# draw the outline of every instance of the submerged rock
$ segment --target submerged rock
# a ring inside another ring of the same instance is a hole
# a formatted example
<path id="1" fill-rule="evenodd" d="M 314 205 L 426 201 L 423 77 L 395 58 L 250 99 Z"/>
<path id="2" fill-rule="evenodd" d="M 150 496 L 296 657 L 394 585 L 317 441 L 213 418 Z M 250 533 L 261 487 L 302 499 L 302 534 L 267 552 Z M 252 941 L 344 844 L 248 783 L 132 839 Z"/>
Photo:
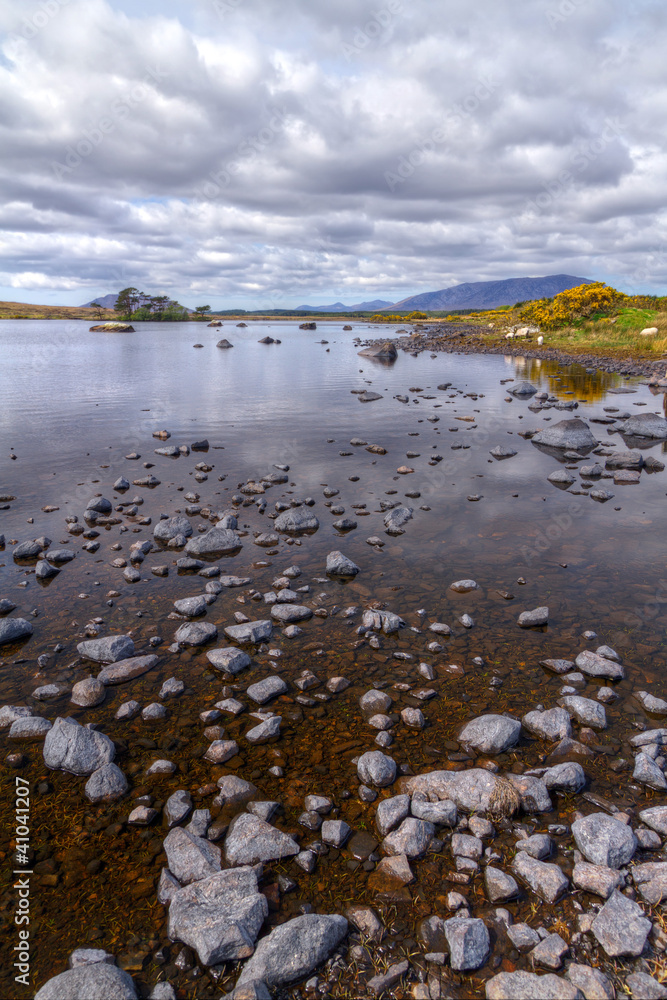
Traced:
<path id="1" fill-rule="evenodd" d="M 560 449 L 586 450 L 595 447 L 597 440 L 586 423 L 578 417 L 561 421 L 546 429 L 538 432 L 531 439 L 533 443 Z"/>
<path id="2" fill-rule="evenodd" d="M 114 744 L 107 736 L 94 730 L 87 729 L 74 720 L 58 717 L 46 736 L 43 753 L 46 766 L 52 769 L 59 769 L 78 775 L 88 775 L 114 760 L 115 752 Z"/>
<path id="3" fill-rule="evenodd" d="M 480 752 L 490 754 L 502 753 L 517 743 L 521 732 L 521 721 L 499 715 L 484 715 L 465 724 L 459 733 L 458 739 L 462 745 L 471 747 Z"/>
<path id="4" fill-rule="evenodd" d="M 83 641 L 77 645 L 77 651 L 83 657 L 101 663 L 112 663 L 132 657 L 135 649 L 133 639 L 128 635 L 112 635 Z"/>

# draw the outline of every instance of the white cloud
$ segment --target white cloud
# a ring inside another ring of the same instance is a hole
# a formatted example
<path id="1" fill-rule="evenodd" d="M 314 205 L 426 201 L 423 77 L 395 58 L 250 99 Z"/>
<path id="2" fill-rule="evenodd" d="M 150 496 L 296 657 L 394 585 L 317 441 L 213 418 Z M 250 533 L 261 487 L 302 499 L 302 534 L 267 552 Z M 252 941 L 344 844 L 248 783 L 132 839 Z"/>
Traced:
<path id="1" fill-rule="evenodd" d="M 49 17 L 17 0 L 5 0 L 1 23 L 7 33 L 0 58 L 1 256 L 8 286 L 38 291 L 80 289 L 85 299 L 130 283 L 182 297 L 205 294 L 214 306 L 259 304 L 281 290 L 286 304 L 376 294 L 390 299 L 467 280 L 564 271 L 620 282 L 641 272 L 642 287 L 661 292 L 664 279 L 665 166 L 667 139 L 659 127 L 667 102 L 664 62 L 665 25 L 650 0 L 637 0 L 630 18 L 620 0 L 577 4 L 563 20 L 547 17 L 557 4 L 516 5 L 508 0 L 452 0 L 446 5 L 400 0 L 363 10 L 352 0 L 325 6 L 302 0 L 250 0 L 218 6 L 203 0 L 179 15 L 179 5 L 107 3 L 102 0 L 52 0 Z"/>

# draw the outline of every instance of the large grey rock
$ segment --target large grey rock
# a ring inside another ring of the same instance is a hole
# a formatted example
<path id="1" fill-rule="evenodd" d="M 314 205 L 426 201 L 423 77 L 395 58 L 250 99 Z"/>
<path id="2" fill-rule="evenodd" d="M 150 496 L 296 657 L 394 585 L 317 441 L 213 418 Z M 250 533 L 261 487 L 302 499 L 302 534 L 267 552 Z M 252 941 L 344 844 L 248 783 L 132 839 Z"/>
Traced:
<path id="1" fill-rule="evenodd" d="M 371 715 L 388 712 L 392 704 L 392 700 L 390 696 L 382 691 L 371 689 L 363 694 L 359 700 L 359 704 L 363 712 Z"/>
<path id="2" fill-rule="evenodd" d="M 21 718 L 27 718 L 33 716 L 33 709 L 25 706 L 17 706 L 5 705 L 0 710 L 0 728 L 5 728 L 12 725 L 13 722 Z"/>
<path id="3" fill-rule="evenodd" d="M 193 533 L 192 523 L 184 516 L 178 515 L 173 517 L 158 521 L 153 530 L 153 536 L 157 540 L 165 543 L 180 535 L 189 538 Z"/>
<path id="4" fill-rule="evenodd" d="M 14 548 L 12 553 L 14 560 L 24 560 L 37 558 L 43 550 L 41 545 L 36 540 L 26 540 Z"/>
<path id="5" fill-rule="evenodd" d="M 578 722 L 599 730 L 606 728 L 606 713 L 603 705 L 596 701 L 577 695 L 566 695 L 561 699 L 564 708 L 576 718 Z"/>
<path id="6" fill-rule="evenodd" d="M 465 724 L 459 733 L 459 741 L 462 745 L 470 747 L 482 753 L 493 754 L 502 753 L 515 745 L 520 737 L 521 729 L 521 724 L 519 720 L 499 715 L 490 714 L 476 718 Z"/>
<path id="7" fill-rule="evenodd" d="M 26 620 L 22 618 L 5 618 L 0 621 L 0 645 L 16 641 L 32 635 L 33 631 L 33 626 Z"/>
<path id="8" fill-rule="evenodd" d="M 362 783 L 379 787 L 386 787 L 394 782 L 396 774 L 396 765 L 392 758 L 379 751 L 369 751 L 361 755 L 357 763 L 357 772 Z"/>
<path id="9" fill-rule="evenodd" d="M 411 795 L 422 794 L 433 801 L 452 800 L 460 810 L 469 813 L 479 813 L 488 812 L 493 802 L 497 784 L 496 776 L 483 768 L 472 768 L 461 772 L 443 771 L 435 771 L 413 777 L 400 779 L 400 790 Z"/>
<path id="10" fill-rule="evenodd" d="M 406 622 L 396 614 L 386 611 L 368 610 L 363 613 L 362 623 L 365 628 L 383 632 L 388 635 L 406 627 Z"/>
<path id="11" fill-rule="evenodd" d="M 662 416 L 656 413 L 642 413 L 633 415 L 616 427 L 622 434 L 627 436 L 648 438 L 661 440 L 667 438 L 667 420 Z"/>
<path id="12" fill-rule="evenodd" d="M 667 806 L 655 806 L 640 811 L 639 816 L 642 822 L 658 833 L 663 836 L 667 836 Z"/>
<path id="13" fill-rule="evenodd" d="M 272 633 L 273 627 L 271 621 L 267 620 L 259 620 L 226 627 L 224 631 L 226 636 L 234 641 L 244 644 L 253 644 L 262 642 L 270 638 Z"/>
<path id="14" fill-rule="evenodd" d="M 288 689 L 287 685 L 283 679 L 275 674 L 270 676 L 249 686 L 247 690 L 248 696 L 258 704 L 264 704 L 276 696 L 286 693 Z"/>
<path id="15" fill-rule="evenodd" d="M 195 646 L 202 645 L 217 638 L 218 634 L 218 630 L 216 625 L 211 622 L 189 622 L 185 623 L 178 628 L 174 635 L 174 640 L 177 644 L 187 646 Z"/>
<path id="16" fill-rule="evenodd" d="M 509 393 L 517 397 L 529 397 L 537 393 L 538 389 L 528 381 L 522 380 L 508 390 Z"/>
<path id="17" fill-rule="evenodd" d="M 158 657 L 153 654 L 144 656 L 133 657 L 115 662 L 102 668 L 97 678 L 103 684 L 107 686 L 124 683 L 144 674 L 158 663 Z"/>
<path id="18" fill-rule="evenodd" d="M 46 736 L 43 753 L 46 766 L 52 769 L 58 769 L 79 775 L 88 775 L 114 760 L 115 750 L 113 742 L 104 734 L 81 726 L 73 720 L 58 717 Z"/>
<path id="19" fill-rule="evenodd" d="M 251 665 L 251 660 L 248 654 L 234 647 L 224 647 L 208 651 L 205 656 L 211 664 L 217 669 L 229 674 L 234 675 Z"/>
<path id="20" fill-rule="evenodd" d="M 383 848 L 386 853 L 394 856 L 403 855 L 409 858 L 421 857 L 426 851 L 435 833 L 435 827 L 431 823 L 411 817 L 404 819 L 398 828 L 388 834 L 383 841 Z"/>
<path id="21" fill-rule="evenodd" d="M 582 994 L 574 984 L 551 973 L 539 976 L 533 973 L 521 971 L 499 973 L 487 981 L 485 991 L 486 1000 L 581 1000 Z"/>
<path id="22" fill-rule="evenodd" d="M 490 902 L 494 903 L 503 902 L 517 897 L 519 893 L 519 888 L 515 879 L 510 875 L 495 867 L 488 865 L 485 869 L 484 874 L 486 891 Z"/>
<path id="23" fill-rule="evenodd" d="M 298 534 L 316 531 L 319 527 L 319 522 L 317 518 L 311 511 L 300 508 L 286 510 L 279 515 L 274 522 L 274 527 L 276 531 L 292 534 Z"/>
<path id="24" fill-rule="evenodd" d="M 326 569 L 327 574 L 332 576 L 347 577 L 355 577 L 360 571 L 359 567 L 341 552 L 338 550 L 330 552 L 327 556 Z"/>
<path id="25" fill-rule="evenodd" d="M 72 703 L 81 707 L 93 707 L 103 702 L 105 698 L 105 687 L 103 683 L 100 679 L 89 676 L 74 684 L 72 689 L 71 698 Z"/>
<path id="26" fill-rule="evenodd" d="M 609 978 L 599 970 L 579 963 L 572 962 L 568 967 L 566 975 L 572 984 L 580 990 L 586 1000 L 616 1000 L 616 994 L 613 984 Z"/>
<path id="27" fill-rule="evenodd" d="M 241 813 L 232 820 L 226 838 L 224 848 L 227 861 L 230 865 L 245 865 L 291 857 L 299 853 L 299 845 L 288 835 L 256 816 L 249 813 Z"/>
<path id="28" fill-rule="evenodd" d="M 208 603 L 203 595 L 197 595 L 197 596 L 180 599 L 174 602 L 174 608 L 177 613 L 189 617 L 195 617 L 204 613 L 207 609 Z"/>
<path id="29" fill-rule="evenodd" d="M 546 429 L 538 432 L 531 439 L 533 443 L 560 449 L 584 450 L 594 448 L 598 441 L 593 435 L 588 425 L 578 417 L 561 421 Z"/>
<path id="30" fill-rule="evenodd" d="M 280 716 L 273 716 L 269 719 L 264 721 L 245 732 L 245 739 L 252 744 L 259 745 L 266 743 L 274 739 L 280 735 L 280 728 L 282 720 Z"/>
<path id="31" fill-rule="evenodd" d="M 644 465 L 643 455 L 639 449 L 635 449 L 627 451 L 619 451 L 615 452 L 607 458 L 605 464 L 606 468 L 611 470 L 620 469 L 641 470 Z"/>
<path id="32" fill-rule="evenodd" d="M 83 641 L 77 645 L 77 650 L 80 656 L 101 663 L 113 663 L 133 656 L 135 649 L 133 639 L 128 635 L 112 635 Z"/>
<path id="33" fill-rule="evenodd" d="M 456 825 L 458 816 L 456 804 L 450 800 L 445 800 L 438 802 L 430 802 L 423 800 L 419 797 L 415 796 L 411 801 L 410 808 L 411 814 L 415 817 L 437 825 L 445 825 L 451 827 Z"/>
<path id="34" fill-rule="evenodd" d="M 132 979 L 127 972 L 104 962 L 83 965 L 66 971 L 48 980 L 35 995 L 35 1000 L 137 1000 L 137 993 Z"/>
<path id="35" fill-rule="evenodd" d="M 451 968 L 455 971 L 473 970 L 481 967 L 485 962 L 488 956 L 490 948 L 489 933 L 482 919 L 476 918 L 464 918 L 454 917 L 444 922 L 444 931 L 449 947 Z"/>
<path id="36" fill-rule="evenodd" d="M 171 794 L 164 805 L 164 816 L 170 828 L 180 823 L 189 815 L 192 810 L 192 799 L 190 793 L 186 790 L 180 789 Z"/>
<path id="37" fill-rule="evenodd" d="M 186 554 L 196 558 L 203 557 L 216 558 L 237 552 L 242 546 L 239 536 L 231 529 L 212 527 L 209 531 L 189 539 L 185 547 Z"/>
<path id="38" fill-rule="evenodd" d="M 662 771 L 654 761 L 654 760 L 641 751 L 635 758 L 635 764 L 633 772 L 633 779 L 643 784 L 658 790 L 664 790 L 667 786 L 667 782 Z"/>
<path id="39" fill-rule="evenodd" d="M 548 790 L 577 793 L 586 785 L 586 776 L 581 765 L 576 762 L 565 762 L 546 769 L 542 774 L 542 778 Z"/>
<path id="40" fill-rule="evenodd" d="M 277 604 L 272 605 L 271 615 L 274 619 L 282 624 L 289 624 L 310 619 L 313 614 L 312 610 L 308 607 L 294 604 Z"/>
<path id="41" fill-rule="evenodd" d="M 569 881 L 558 865 L 537 860 L 529 855 L 526 851 L 519 851 L 515 856 L 512 866 L 517 875 L 538 895 L 548 903 L 554 903 L 569 886 Z"/>
<path id="42" fill-rule="evenodd" d="M 43 739 L 52 727 L 51 723 L 47 719 L 37 716 L 16 718 L 11 724 L 7 738 L 14 740 L 39 740 Z"/>
<path id="43" fill-rule="evenodd" d="M 237 987 L 253 980 L 263 981 L 269 986 L 276 986 L 300 979 L 326 960 L 346 935 L 348 926 L 345 918 L 339 915 L 306 914 L 292 919 L 274 928 L 269 935 L 262 939 L 257 946 L 254 954 L 246 964 L 237 983 Z"/>
<path id="44" fill-rule="evenodd" d="M 622 680 L 625 676 L 625 671 L 622 665 L 595 652 L 587 650 L 579 653 L 575 660 L 576 667 L 583 673 L 589 676 L 596 677 L 602 677 L 614 680 Z"/>
<path id="45" fill-rule="evenodd" d="M 633 1000 L 664 1000 L 667 996 L 667 988 L 659 982 L 654 977 L 642 972 L 635 972 L 627 976 L 626 980 L 626 984 L 630 989 Z"/>
<path id="46" fill-rule="evenodd" d="M 226 775 L 218 779 L 217 784 L 220 790 L 218 800 L 221 805 L 228 804 L 239 804 L 247 801 L 253 797 L 257 792 L 257 788 L 251 783 L 235 775 Z"/>
<path id="47" fill-rule="evenodd" d="M 531 711 L 522 718 L 522 724 L 528 731 L 550 741 L 556 741 L 571 736 L 571 726 L 569 713 L 564 708 L 554 708 L 546 711 Z"/>
<path id="48" fill-rule="evenodd" d="M 191 834 L 181 827 L 175 827 L 168 832 L 163 844 L 167 856 L 169 869 L 182 884 L 187 884 L 207 878 L 221 870 L 221 852 L 219 847 L 209 841 Z"/>
<path id="49" fill-rule="evenodd" d="M 381 800 L 377 808 L 375 816 L 375 824 L 381 836 L 384 837 L 402 823 L 403 820 L 409 815 L 410 809 L 410 797 L 404 794 Z"/>
<path id="50" fill-rule="evenodd" d="M 169 908 L 168 935 L 171 940 L 180 941 L 195 950 L 202 964 L 208 966 L 249 957 L 253 952 L 256 939 L 264 920 L 268 915 L 268 905 L 266 897 L 258 891 L 256 870 L 246 867 L 225 870 L 194 883 L 174 893 Z"/>
<path id="51" fill-rule="evenodd" d="M 543 781 L 535 776 L 527 774 L 516 775 L 510 773 L 507 777 L 520 796 L 522 809 L 526 812 L 531 813 L 552 811 L 552 803 L 546 787 Z"/>
<path id="52" fill-rule="evenodd" d="M 593 921 L 591 929 L 597 940 L 609 957 L 636 956 L 641 954 L 652 926 L 651 921 L 645 917 L 644 912 L 639 905 L 617 890 L 615 890 Z"/>
<path id="53" fill-rule="evenodd" d="M 549 608 L 545 606 L 528 611 L 523 611 L 518 618 L 518 625 L 523 628 L 538 627 L 543 626 L 548 624 Z"/>
<path id="54" fill-rule="evenodd" d="M 128 783 L 124 774 L 116 764 L 108 763 L 93 772 L 85 785 L 84 792 L 89 801 L 93 803 L 114 801 L 124 796 L 128 789 Z"/>
<path id="55" fill-rule="evenodd" d="M 595 894 L 605 899 L 609 898 L 613 890 L 625 887 L 625 880 L 622 874 L 617 871 L 606 866 L 591 864 L 587 862 L 580 861 L 574 867 L 572 874 L 572 882 L 576 887 Z"/>
<path id="56" fill-rule="evenodd" d="M 413 508 L 400 506 L 387 512 L 384 517 L 384 524 L 387 533 L 391 535 L 400 535 L 404 533 L 403 526 L 412 518 L 413 512 Z"/>
<path id="57" fill-rule="evenodd" d="M 58 567 L 52 565 L 45 559 L 37 563 L 35 570 L 35 575 L 37 579 L 49 579 L 58 575 L 60 571 Z"/>
<path id="58" fill-rule="evenodd" d="M 579 850 L 590 863 L 616 869 L 625 866 L 633 856 L 637 847 L 637 840 L 631 828 L 602 812 L 591 814 L 575 821 L 572 825 L 572 833 Z"/>

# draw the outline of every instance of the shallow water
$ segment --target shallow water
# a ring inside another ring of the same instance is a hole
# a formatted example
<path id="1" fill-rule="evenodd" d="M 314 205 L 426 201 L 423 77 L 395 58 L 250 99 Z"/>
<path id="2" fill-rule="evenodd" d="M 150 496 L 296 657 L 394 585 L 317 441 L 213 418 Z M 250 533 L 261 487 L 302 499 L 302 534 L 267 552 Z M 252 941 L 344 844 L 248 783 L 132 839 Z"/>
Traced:
<path id="1" fill-rule="evenodd" d="M 585 763 L 593 791 L 632 805 L 652 796 L 610 781 L 608 768 L 633 722 L 650 722 L 631 694 L 644 688 L 664 697 L 667 515 L 667 473 L 643 473 L 636 487 L 595 482 L 615 494 L 605 505 L 550 485 L 547 475 L 567 462 L 541 451 L 519 434 L 576 415 L 591 421 L 610 416 L 605 407 L 631 412 L 663 411 L 663 397 L 611 375 L 512 357 L 402 354 L 392 367 L 359 357 L 352 339 L 378 336 L 374 328 L 319 322 L 316 332 L 298 331 L 296 323 L 259 323 L 210 329 L 200 324 L 137 324 L 136 334 L 89 333 L 86 323 L 9 321 L 0 323 L 1 493 L 17 498 L 1 503 L 0 528 L 8 543 L 0 555 L 0 598 L 10 598 L 35 627 L 25 644 L 0 647 L 0 704 L 29 704 L 49 719 L 68 713 L 123 741 L 118 762 L 131 779 L 131 796 L 148 789 L 160 801 L 180 786 L 194 791 L 230 770 L 250 779 L 285 808 L 277 824 L 295 833 L 305 793 L 331 793 L 354 829 L 372 831 L 374 808 L 357 801 L 354 756 L 375 744 L 356 702 L 371 684 L 387 683 L 399 707 L 419 702 L 393 683 L 436 688 L 438 697 L 421 705 L 430 724 L 421 734 L 397 725 L 389 754 L 416 773 L 445 764 L 459 722 L 487 710 L 520 716 L 538 704 L 555 705 L 562 682 L 538 666 L 544 657 L 567 657 L 606 642 L 621 653 L 629 676 L 619 684 L 597 757 Z M 223 628 L 238 610 L 253 618 L 270 617 L 268 605 L 250 600 L 250 591 L 267 592 L 285 567 L 296 563 L 310 589 L 303 601 L 328 613 L 304 623 L 301 637 L 289 641 L 276 630 L 269 646 L 284 656 L 256 649 L 253 666 L 234 680 L 240 690 L 277 668 L 290 686 L 289 696 L 268 707 L 284 715 L 280 742 L 253 748 L 243 740 L 248 714 L 223 724 L 240 755 L 220 768 L 206 763 L 200 713 L 221 698 L 224 676 L 211 670 L 202 651 L 168 652 L 177 623 L 168 618 L 174 600 L 203 592 L 205 580 L 176 572 L 174 550 L 153 551 L 140 567 L 142 582 L 128 585 L 111 561 L 153 530 L 119 514 L 130 531 L 100 527 L 100 550 L 89 554 L 65 529 L 65 515 L 82 517 L 88 498 L 99 492 L 116 504 L 141 495 L 140 517 L 184 510 L 183 490 L 194 490 L 212 510 L 226 510 L 240 485 L 272 471 L 274 465 L 289 465 L 290 484 L 268 488 L 264 515 L 252 506 L 238 508 L 243 547 L 236 557 L 218 560 L 222 572 L 252 577 L 252 587 L 223 591 L 205 616 Z M 165 829 L 122 827 L 129 800 L 92 808 L 82 796 L 84 780 L 45 769 L 39 744 L 10 746 L 4 730 L 3 747 L 27 755 L 21 774 L 48 787 L 33 797 L 34 903 L 40 948 L 32 957 L 35 987 L 65 967 L 69 952 L 90 942 L 122 956 L 138 979 L 153 984 L 159 973 L 151 955 L 165 940 L 165 911 L 154 896 Z M 159 666 L 135 681 L 107 689 L 105 704 L 85 711 L 69 704 L 67 696 L 42 704 L 28 698 L 39 683 L 81 680 L 90 670 L 75 660 L 84 625 L 99 615 L 103 634 L 132 631 L 138 648 L 154 634 L 162 637 Z M 300 872 L 298 891 L 284 896 L 269 921 L 282 920 L 305 902 L 324 912 L 340 912 L 347 899 L 378 901 L 349 851 L 331 851 L 310 877 Z M 438 909 L 451 859 L 431 856 L 413 866 L 420 874 L 409 906 L 386 900 L 384 916 L 395 923 L 392 955 L 412 948 L 415 921 Z M 316 534 L 268 550 L 252 545 L 253 532 L 268 531 L 274 502 L 310 496 L 321 525 Z M 45 535 L 77 553 L 47 585 L 34 579 L 34 562 L 18 567 L 10 555 L 14 542 Z M 361 614 L 345 619 L 335 610 L 374 601 L 403 616 L 409 627 L 372 648 L 355 635 Z M 166 723 L 114 722 L 121 701 L 155 702 L 162 681 L 174 674 L 186 682 L 185 694 L 169 702 Z M 322 680 L 342 673 L 354 683 L 345 693 L 309 706 L 296 704 L 293 681 L 306 666 Z M 512 400 L 501 380 L 525 378 L 563 400 L 578 399 L 578 410 L 530 412 L 529 401 Z M 385 534 L 379 500 L 398 500 L 414 508 L 414 516 L 398 539 Z M 186 996 L 214 996 L 223 981 L 166 966 Z M 339 548 L 362 569 L 350 583 L 325 580 L 326 553 Z M 330 501 L 358 520 L 356 531 L 338 533 L 321 490 L 327 485 L 341 491 Z M 545 745 L 524 739 L 520 752 L 497 759 L 503 768 L 541 761 Z M 133 487 L 122 497 L 110 488 L 121 473 L 131 481 L 145 474 L 144 461 L 162 483 L 153 489 Z M 519 611 L 549 605 L 549 627 L 524 631 L 515 625 Z M 439 655 L 426 652 L 431 621 L 446 621 L 454 631 Z M 173 459 L 153 454 L 163 444 L 189 444 L 205 437 L 210 449 Z M 176 761 L 179 770 L 169 778 L 143 779 L 144 768 L 160 756 Z M 612 425 L 593 423 L 595 436 L 625 447 Z M 479 590 L 457 595 L 447 587 L 462 577 L 476 579 Z M 515 447 L 517 456 L 497 462 L 488 451 L 499 444 Z M 427 684 L 416 672 L 421 659 L 433 664 L 438 678 Z M 5 765 L 3 785 L 8 817 L 14 772 Z M 384 446 L 385 456 L 349 444 L 352 437 Z M 351 390 L 382 392 L 383 399 L 362 404 Z M 213 467 L 204 483 L 194 481 L 195 466 L 202 461 Z M 572 807 L 560 802 L 557 811 L 539 819 L 539 830 Z M 661 458 L 666 444 L 649 442 L 643 453 Z M 152 577 L 150 565 L 169 563 L 168 578 Z M 3 898 L 3 918 L 12 923 L 12 891 Z M 478 986 L 452 981 L 449 986 L 473 997 Z M 265 773 L 277 760 L 287 775 L 278 781 Z M 475 626 L 465 630 L 456 619 L 471 613 Z M 151 436 L 165 427 L 172 435 L 167 443 Z M 231 351 L 214 347 L 223 336 L 235 345 Z M 386 543 L 380 550 L 365 541 L 375 534 Z M 599 633 L 591 644 L 581 637 L 586 628 Z M 580 693 L 593 698 L 598 685 L 588 684 Z M 294 865 L 266 866 L 270 876 Z M 41 671 L 35 659 L 46 652 L 49 662 Z M 268 333 L 282 344 L 257 344 Z"/>

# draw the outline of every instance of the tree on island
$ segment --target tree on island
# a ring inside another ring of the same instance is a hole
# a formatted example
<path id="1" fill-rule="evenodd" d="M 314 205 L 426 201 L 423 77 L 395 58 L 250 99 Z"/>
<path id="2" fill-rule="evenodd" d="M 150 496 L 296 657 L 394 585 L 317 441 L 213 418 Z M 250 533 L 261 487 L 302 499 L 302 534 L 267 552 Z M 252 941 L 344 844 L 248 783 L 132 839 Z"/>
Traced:
<path id="1" fill-rule="evenodd" d="M 206 318 L 206 314 L 210 313 L 211 309 L 210 305 L 202 305 L 195 308 L 194 312 L 197 318 L 198 319 L 202 320 Z"/>
<path id="2" fill-rule="evenodd" d="M 119 293 L 114 308 L 121 318 L 130 319 L 143 297 L 136 287 L 128 287 Z"/>

